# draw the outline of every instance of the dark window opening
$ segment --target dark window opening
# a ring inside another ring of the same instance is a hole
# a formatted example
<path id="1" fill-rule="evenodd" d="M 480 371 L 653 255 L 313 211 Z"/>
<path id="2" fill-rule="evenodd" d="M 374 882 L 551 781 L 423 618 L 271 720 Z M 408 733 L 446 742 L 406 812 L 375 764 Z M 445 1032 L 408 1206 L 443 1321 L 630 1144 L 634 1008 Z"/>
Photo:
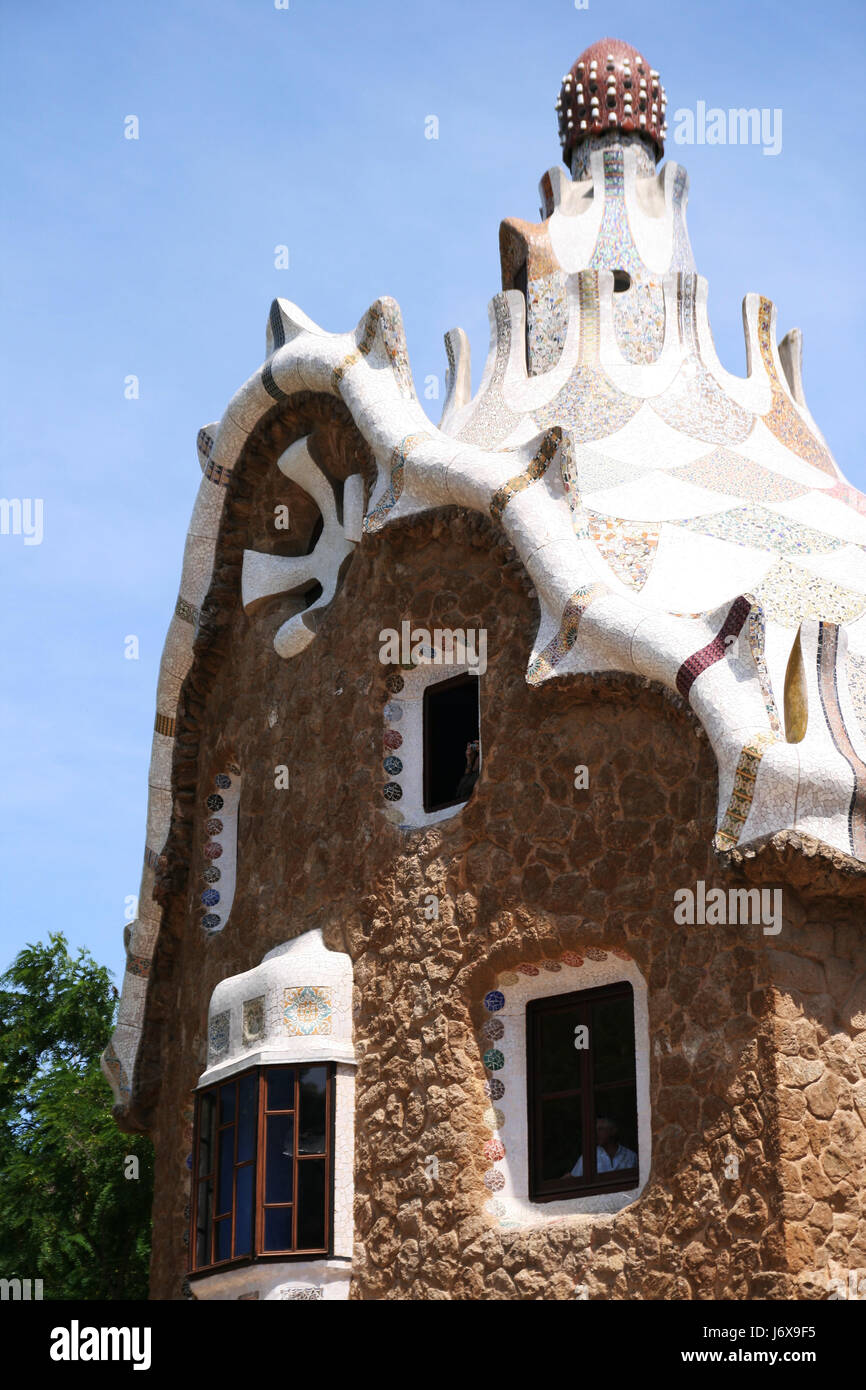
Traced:
<path id="1" fill-rule="evenodd" d="M 193 1170 L 197 1178 L 192 1202 L 191 1273 L 261 1257 L 328 1255 L 330 1242 L 333 1109 L 333 1065 L 326 1062 L 301 1066 L 268 1068 L 249 1072 L 202 1091 L 196 1096 L 196 1134 Z"/>
<path id="2" fill-rule="evenodd" d="M 424 694 L 423 711 L 424 745 L 424 810 L 429 813 L 465 802 L 471 795 L 480 771 L 479 715 L 479 682 L 476 676 L 464 675 L 426 687 Z"/>
<path id="3" fill-rule="evenodd" d="M 595 989 L 531 1001 L 527 1006 L 527 1067 L 529 1138 L 529 1196 L 535 1202 L 630 1189 L 638 1185 L 638 1139 L 633 992 L 631 984 L 624 982 Z"/>
<path id="4" fill-rule="evenodd" d="M 628 291 L 631 285 L 631 278 L 629 274 L 623 270 L 616 268 L 613 272 L 614 280 L 614 293 L 622 293 Z"/>

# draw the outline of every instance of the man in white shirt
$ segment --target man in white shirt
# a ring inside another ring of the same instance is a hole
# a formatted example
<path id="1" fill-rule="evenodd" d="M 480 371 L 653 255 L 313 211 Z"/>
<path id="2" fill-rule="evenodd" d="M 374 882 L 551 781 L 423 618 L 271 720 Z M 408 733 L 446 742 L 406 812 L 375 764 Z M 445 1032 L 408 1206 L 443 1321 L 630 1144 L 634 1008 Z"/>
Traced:
<path id="1" fill-rule="evenodd" d="M 596 1123 L 597 1148 L 596 1153 L 596 1174 L 617 1170 L 634 1168 L 638 1166 L 637 1154 L 618 1142 L 618 1128 L 614 1121 L 606 1117 L 598 1117 Z M 582 1155 L 567 1176 L 583 1177 L 583 1162 Z"/>

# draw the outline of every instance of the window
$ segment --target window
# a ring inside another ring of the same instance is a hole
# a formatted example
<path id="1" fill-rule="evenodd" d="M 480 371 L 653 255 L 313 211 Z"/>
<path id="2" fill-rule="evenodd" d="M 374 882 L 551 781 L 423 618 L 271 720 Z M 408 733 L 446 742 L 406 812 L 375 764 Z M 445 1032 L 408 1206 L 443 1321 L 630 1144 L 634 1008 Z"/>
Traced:
<path id="1" fill-rule="evenodd" d="M 197 1093 L 194 1168 L 196 1176 L 193 1209 L 192 1272 L 262 1256 L 328 1255 L 331 1221 L 330 1202 L 333 1113 L 333 1063 L 257 1068 Z"/>
<path id="2" fill-rule="evenodd" d="M 479 682 L 476 676 L 463 675 L 428 686 L 424 691 L 423 704 L 424 748 L 424 812 L 434 812 L 468 800 L 478 778 L 480 762 L 479 727 Z"/>
<path id="3" fill-rule="evenodd" d="M 623 1191 L 638 1186 L 638 1140 L 633 989 L 627 981 L 594 989 L 533 1000 L 527 1004 L 527 1058 L 529 1141 L 529 1194 L 531 1201 L 542 1202 L 587 1194 Z"/>

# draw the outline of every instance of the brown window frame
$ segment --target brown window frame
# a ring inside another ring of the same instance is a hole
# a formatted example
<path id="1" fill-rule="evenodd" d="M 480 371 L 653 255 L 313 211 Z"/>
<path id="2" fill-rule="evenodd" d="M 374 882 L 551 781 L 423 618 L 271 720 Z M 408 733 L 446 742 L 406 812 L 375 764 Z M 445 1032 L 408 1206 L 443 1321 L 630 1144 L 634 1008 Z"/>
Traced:
<path id="1" fill-rule="evenodd" d="M 433 740 L 428 715 L 429 699 L 433 694 L 462 684 L 467 686 L 471 681 L 475 684 L 478 703 L 479 777 L 481 764 L 480 753 L 480 677 L 469 672 L 464 672 L 456 676 L 440 681 L 430 682 L 424 689 L 422 699 L 423 749 L 423 809 L 425 814 L 431 814 L 455 806 L 466 804 L 471 797 L 457 798 L 442 803 L 432 804 L 430 787 L 433 751 Z"/>
<path id="2" fill-rule="evenodd" d="M 637 1080 L 636 1076 L 637 1042 L 635 1038 L 635 1082 L 609 1082 L 595 1086 L 593 1074 L 593 1052 L 590 1032 L 590 1046 L 580 1051 L 580 1085 L 566 1092 L 543 1093 L 540 1084 L 541 1053 L 540 1024 L 544 1015 L 551 1012 L 580 1010 L 580 1021 L 588 1025 L 592 1005 L 608 998 L 630 998 L 634 1017 L 634 991 L 630 981 L 619 982 L 561 995 L 542 997 L 528 1001 L 526 1009 L 527 1108 L 528 1122 L 528 1185 L 530 1202 L 542 1203 L 570 1198 L 631 1190 L 638 1187 L 640 1178 L 639 1118 L 637 1114 L 638 1169 L 618 1170 L 601 1176 L 595 1172 L 595 1099 L 598 1092 L 611 1091 L 634 1084 L 637 1110 Z M 543 1100 L 579 1093 L 582 1097 L 582 1130 L 587 1139 L 583 1176 L 543 1180 L 541 1107 Z"/>
<path id="3" fill-rule="evenodd" d="M 333 1239 L 335 1098 L 336 1094 L 336 1070 L 334 1062 L 316 1060 L 277 1063 L 244 1069 L 195 1089 L 194 1139 L 192 1157 L 192 1196 L 190 1204 L 189 1271 L 190 1278 L 252 1263 L 327 1258 L 332 1254 Z M 266 1131 L 268 1115 L 294 1114 L 293 1134 L 292 1203 L 265 1202 Z M 299 1154 L 300 1128 L 298 1123 L 301 1073 L 304 1068 L 327 1067 L 324 1154 Z M 324 1157 L 324 1242 L 321 1247 L 297 1248 L 299 1166 L 308 1160 L 321 1162 Z M 237 1173 L 239 1168 L 253 1166 L 251 1252 L 216 1260 L 217 1225 L 228 1218 L 231 1223 L 230 1251 L 234 1251 L 237 1208 Z M 240 1082 L 250 1075 L 257 1077 L 253 1154 L 251 1159 L 237 1161 Z M 232 1195 L 230 1211 L 217 1216 L 219 1135 L 230 1124 L 234 1124 Z M 264 1251 L 264 1222 L 267 1209 L 292 1206 L 292 1248 Z M 210 1181 L 210 1262 L 197 1265 L 198 1208 L 200 1183 Z M 268 1109 L 267 1082 L 270 1075 L 281 1070 L 294 1070 L 293 1109 Z M 209 1172 L 199 1173 L 203 1100 L 212 1095 L 215 1111 L 213 1150 Z M 235 1120 L 220 1125 L 219 1094 L 222 1087 L 233 1083 L 235 1087 Z"/>

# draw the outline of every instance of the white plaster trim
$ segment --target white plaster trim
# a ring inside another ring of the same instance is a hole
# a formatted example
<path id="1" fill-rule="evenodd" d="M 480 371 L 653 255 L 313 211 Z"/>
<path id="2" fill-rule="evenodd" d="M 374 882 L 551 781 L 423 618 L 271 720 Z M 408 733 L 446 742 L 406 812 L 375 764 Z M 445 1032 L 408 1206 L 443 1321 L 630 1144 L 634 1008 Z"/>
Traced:
<path id="1" fill-rule="evenodd" d="M 401 746 L 392 756 L 398 757 L 404 766 L 399 774 L 385 774 L 386 780 L 395 782 L 402 788 L 403 796 L 399 802 L 385 802 L 382 809 L 403 828 L 419 828 L 435 824 L 453 817 L 468 803 L 464 801 L 433 812 L 424 811 L 424 752 L 423 715 L 424 693 L 428 687 L 468 674 L 477 676 L 479 681 L 479 706 L 482 676 L 469 664 L 442 664 L 419 665 L 410 670 L 395 666 L 391 668 L 404 679 L 403 691 L 390 696 L 385 707 L 385 725 L 399 732 L 403 741 Z M 480 715 L 479 710 L 479 777 L 483 756 Z M 399 718 L 392 718 L 396 707 Z"/>
<path id="2" fill-rule="evenodd" d="M 351 1260 L 325 1258 L 302 1262 L 256 1263 L 191 1278 L 190 1287 L 197 1301 L 236 1301 L 245 1295 L 257 1292 L 261 1301 L 274 1301 L 309 1298 L 316 1301 L 347 1300 L 351 1275 Z"/>
<path id="3" fill-rule="evenodd" d="M 211 1085 L 257 1066 L 302 1065 L 319 1061 L 338 1061 L 347 1066 L 356 1066 L 357 1062 L 351 1044 L 338 1040 L 314 1037 L 308 1038 L 299 1037 L 292 1040 L 295 1046 L 285 1045 L 279 1048 L 263 1048 L 255 1052 L 247 1053 L 221 1064 L 212 1066 L 201 1075 L 197 1089 Z"/>

